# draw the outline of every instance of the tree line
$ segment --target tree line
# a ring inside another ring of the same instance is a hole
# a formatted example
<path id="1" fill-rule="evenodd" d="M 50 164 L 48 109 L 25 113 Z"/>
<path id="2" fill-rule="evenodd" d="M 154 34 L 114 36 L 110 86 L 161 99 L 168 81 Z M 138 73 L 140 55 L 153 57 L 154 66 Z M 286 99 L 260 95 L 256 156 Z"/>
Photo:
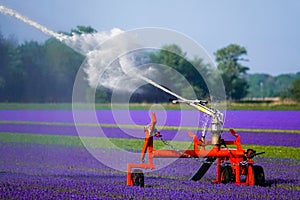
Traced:
<path id="1" fill-rule="evenodd" d="M 20 45 L 13 38 L 5 39 L 1 33 L 0 36 L 0 53 L 1 57 L 0 62 L 0 102 L 71 102 L 73 84 L 74 82 L 76 73 L 84 59 L 84 57 L 58 41 L 56 39 L 52 38 L 41 44 L 34 41 L 26 42 Z"/>
<path id="2" fill-rule="evenodd" d="M 72 102 L 72 90 L 76 74 L 85 58 L 80 54 L 76 52 L 69 47 L 53 38 L 48 39 L 43 43 L 32 41 L 20 44 L 13 37 L 5 38 L 0 32 L 0 102 Z M 247 96 L 260 97 L 260 95 L 270 96 L 279 94 L 283 97 L 291 97 L 295 99 L 299 96 L 299 74 L 294 78 L 295 82 L 287 84 L 288 80 L 286 76 L 278 77 L 281 90 L 276 92 L 272 84 L 269 84 L 270 77 L 267 75 L 247 74 L 249 68 L 243 64 L 247 62 L 247 50 L 243 47 L 235 44 L 231 44 L 216 51 L 215 56 L 218 68 L 224 82 L 226 95 L 228 99 L 238 100 Z M 210 84 L 214 83 L 211 68 L 199 58 L 188 59 L 185 52 L 178 46 L 174 44 L 164 46 L 162 49 L 150 53 L 147 55 L 152 62 L 157 63 L 171 67 L 184 76 L 189 82 L 199 99 L 209 98 L 209 91 L 207 85 L 203 77 L 209 77 Z M 145 94 L 141 95 L 137 93 L 132 95 L 132 102 L 165 102 L 167 97 L 163 92 L 149 85 L 145 85 Z M 96 101 L 103 102 L 109 102 L 112 91 L 102 87 L 97 90 L 96 97 Z M 64 33 L 69 35 L 73 33 L 79 34 L 84 33 L 94 33 L 97 31 L 91 27 L 79 26 L 75 29 L 71 29 L 71 33 Z M 174 87 L 177 88 L 182 96 L 188 96 L 188 91 L 181 87 L 180 81 L 174 79 Z M 172 73 L 166 71 L 168 78 L 172 80 Z M 269 87 L 273 88 L 273 93 L 269 93 Z M 201 75 L 197 72 L 196 68 L 201 71 Z M 284 85 L 288 85 L 289 89 Z"/>
<path id="3" fill-rule="evenodd" d="M 256 74 L 249 74 L 245 77 L 249 85 L 248 93 L 246 97 L 249 98 L 256 98 L 275 97 L 279 97 L 283 99 L 286 98 L 292 98 L 297 99 L 296 96 L 296 92 L 295 90 L 300 84 L 295 81 L 300 80 L 300 72 L 293 74 L 281 74 L 276 76 L 272 76 L 268 74 L 254 73 Z"/>

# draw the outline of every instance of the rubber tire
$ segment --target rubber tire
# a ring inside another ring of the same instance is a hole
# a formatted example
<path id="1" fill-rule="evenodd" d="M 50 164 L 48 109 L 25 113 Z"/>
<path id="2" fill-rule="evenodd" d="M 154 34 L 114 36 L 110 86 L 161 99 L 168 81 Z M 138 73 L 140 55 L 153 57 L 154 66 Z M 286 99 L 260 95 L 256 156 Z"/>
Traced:
<path id="1" fill-rule="evenodd" d="M 133 182 L 133 185 L 136 186 L 144 187 L 144 175 L 142 171 L 143 170 L 134 170 L 131 174 L 131 178 Z"/>
<path id="2" fill-rule="evenodd" d="M 253 166 L 254 184 L 256 185 L 263 186 L 265 185 L 265 178 L 264 171 L 262 167 L 258 165 L 257 165 Z"/>
<path id="3" fill-rule="evenodd" d="M 229 166 L 224 166 L 226 167 L 221 167 L 221 182 L 226 184 L 227 183 L 235 182 L 233 181 L 233 177 L 232 168 Z"/>

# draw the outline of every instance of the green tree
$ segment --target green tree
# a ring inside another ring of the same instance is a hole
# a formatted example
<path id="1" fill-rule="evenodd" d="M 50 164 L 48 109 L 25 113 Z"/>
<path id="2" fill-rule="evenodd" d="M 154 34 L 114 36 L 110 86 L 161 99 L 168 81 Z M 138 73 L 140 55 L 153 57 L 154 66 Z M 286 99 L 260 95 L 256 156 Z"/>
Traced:
<path id="1" fill-rule="evenodd" d="M 296 101 L 300 102 L 300 79 L 295 79 L 297 80 L 293 81 L 292 86 L 289 90 L 291 94 L 292 99 L 296 100 Z"/>
<path id="2" fill-rule="evenodd" d="M 299 72 L 295 74 L 281 74 L 277 76 L 272 76 L 268 74 L 260 74 L 256 73 L 247 75 L 247 78 L 249 86 L 247 97 L 251 98 L 260 97 L 262 98 L 267 97 L 274 97 L 289 98 L 290 96 L 290 92 L 286 89 L 292 87 L 293 80 L 300 79 L 300 74 Z"/>
<path id="3" fill-rule="evenodd" d="M 69 32 L 60 31 L 60 33 L 70 36 L 72 36 L 74 34 L 79 34 L 77 35 L 86 34 L 90 34 L 95 33 L 98 31 L 90 26 L 85 26 L 79 25 L 75 28 L 71 29 L 71 31 Z"/>
<path id="4" fill-rule="evenodd" d="M 80 66 L 84 59 L 84 57 L 73 50 L 69 47 L 61 43 L 55 39 L 51 38 L 45 42 L 44 46 L 45 50 L 45 58 L 44 67 L 48 68 L 47 81 L 47 85 L 45 89 L 47 92 L 47 101 L 62 102 L 66 102 L 71 101 L 72 96 L 72 92 L 73 86 L 77 72 Z"/>
<path id="5" fill-rule="evenodd" d="M 207 97 L 209 92 L 206 84 L 202 75 L 204 76 L 208 74 L 208 67 L 203 63 L 202 59 L 198 58 L 197 57 L 191 60 L 187 58 L 186 53 L 182 51 L 182 50 L 179 46 L 175 44 L 170 44 L 172 45 L 167 45 L 163 46 L 161 50 L 150 55 L 151 60 L 156 63 L 162 64 L 169 67 L 161 74 L 168 76 L 168 80 L 172 80 L 172 84 L 177 90 L 182 95 L 187 98 L 191 98 L 189 96 L 190 90 L 182 87 L 183 80 L 178 80 L 179 77 L 174 75 L 172 72 L 174 68 L 181 76 L 187 80 L 192 87 L 197 96 L 197 98 L 201 99 Z"/>
<path id="6" fill-rule="evenodd" d="M 83 26 L 79 25 L 78 27 L 77 25 L 77 29 L 71 29 L 71 33 L 79 34 L 79 35 L 84 33 L 89 34 L 95 33 L 97 32 L 96 29 L 95 29 L 90 26 Z"/>
<path id="7" fill-rule="evenodd" d="M 47 90 L 44 89 L 48 86 L 47 81 L 49 81 L 48 74 L 48 69 L 45 64 L 45 50 L 44 46 L 36 42 L 32 41 L 30 42 L 26 42 L 19 47 L 19 49 L 21 56 L 22 63 L 25 75 L 24 78 L 25 79 L 23 87 L 23 91 L 24 93 L 22 97 L 20 97 L 19 101 L 26 102 L 41 102 L 45 101 L 46 95 Z"/>
<path id="8" fill-rule="evenodd" d="M 7 39 L 3 37 L 0 32 L 0 53 L 1 57 L 0 62 L 0 101 L 17 101 L 24 94 L 22 89 L 24 82 L 24 78 L 25 74 L 20 57 L 20 52 L 19 52 L 17 40 L 13 36 Z"/>
<path id="9" fill-rule="evenodd" d="M 219 50 L 215 53 L 216 59 L 217 64 L 218 62 L 218 69 L 221 73 L 222 78 L 225 86 L 225 91 L 228 99 L 234 99 L 239 100 L 247 95 L 248 84 L 244 77 L 249 69 L 248 67 L 244 66 L 239 62 L 248 60 L 243 57 L 247 54 L 246 48 L 235 44 L 231 44 Z"/>

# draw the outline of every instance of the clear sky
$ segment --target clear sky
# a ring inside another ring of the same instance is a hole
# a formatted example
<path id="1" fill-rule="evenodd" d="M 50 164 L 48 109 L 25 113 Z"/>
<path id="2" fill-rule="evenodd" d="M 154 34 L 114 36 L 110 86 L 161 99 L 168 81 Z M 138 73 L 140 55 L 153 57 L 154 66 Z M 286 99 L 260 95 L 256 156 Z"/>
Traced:
<path id="1" fill-rule="evenodd" d="M 248 52 L 249 63 L 245 63 L 250 69 L 249 73 L 267 73 L 273 75 L 284 73 L 294 73 L 300 71 L 300 0 L 254 0 L 250 1 L 234 0 L 143 0 L 25 0 L 0 0 L 0 5 L 13 9 L 33 20 L 55 31 L 69 31 L 79 25 L 89 25 L 100 31 L 109 30 L 113 28 L 119 28 L 125 31 L 137 28 L 148 27 L 161 27 L 175 30 L 185 34 L 192 38 L 204 47 L 214 59 L 213 53 L 217 50 L 230 44 L 235 43 L 245 47 Z M 37 30 L 11 17 L 0 14 L 0 28 L 3 35 L 7 36 L 13 33 L 19 41 L 32 40 L 44 41 L 48 36 Z"/>

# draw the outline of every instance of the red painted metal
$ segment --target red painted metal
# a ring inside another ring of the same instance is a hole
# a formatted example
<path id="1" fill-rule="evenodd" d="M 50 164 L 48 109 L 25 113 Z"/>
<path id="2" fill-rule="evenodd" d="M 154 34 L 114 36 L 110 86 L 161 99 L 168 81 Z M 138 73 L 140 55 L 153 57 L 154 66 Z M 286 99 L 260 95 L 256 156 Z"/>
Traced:
<path id="1" fill-rule="evenodd" d="M 235 184 L 250 185 L 254 185 L 253 164 L 254 163 L 251 157 L 247 156 L 247 151 L 242 149 L 242 145 L 240 141 L 240 136 L 232 129 L 230 129 L 230 133 L 236 138 L 232 141 L 224 141 L 224 142 L 220 145 L 213 145 L 212 149 L 209 150 L 204 147 L 210 146 L 212 142 L 208 141 L 204 143 L 195 135 L 191 132 L 188 132 L 189 136 L 193 138 L 193 150 L 182 150 L 178 151 L 172 150 L 155 150 L 153 146 L 153 131 L 155 131 L 156 117 L 155 113 L 150 113 L 151 119 L 151 123 L 148 127 L 144 129 L 145 135 L 144 143 L 142 148 L 141 155 L 141 159 L 142 163 L 138 164 L 128 164 L 127 169 L 127 185 L 133 186 L 133 182 L 131 178 L 131 173 L 132 169 L 136 168 L 145 169 L 155 169 L 155 164 L 153 164 L 153 158 L 191 158 L 189 157 L 198 158 L 207 158 L 212 157 L 217 158 L 216 175 L 216 179 L 211 182 L 217 183 L 221 183 L 221 164 L 229 161 L 234 176 Z M 240 175 L 246 175 L 246 181 L 241 183 Z M 234 149 L 228 149 L 226 145 L 234 145 L 237 147 Z M 148 151 L 148 163 L 145 163 L 145 156 Z M 226 148 L 220 148 L 223 144 Z M 247 163 L 247 165 L 243 165 L 242 162 Z M 160 136 L 160 133 L 156 133 L 157 136 Z"/>

